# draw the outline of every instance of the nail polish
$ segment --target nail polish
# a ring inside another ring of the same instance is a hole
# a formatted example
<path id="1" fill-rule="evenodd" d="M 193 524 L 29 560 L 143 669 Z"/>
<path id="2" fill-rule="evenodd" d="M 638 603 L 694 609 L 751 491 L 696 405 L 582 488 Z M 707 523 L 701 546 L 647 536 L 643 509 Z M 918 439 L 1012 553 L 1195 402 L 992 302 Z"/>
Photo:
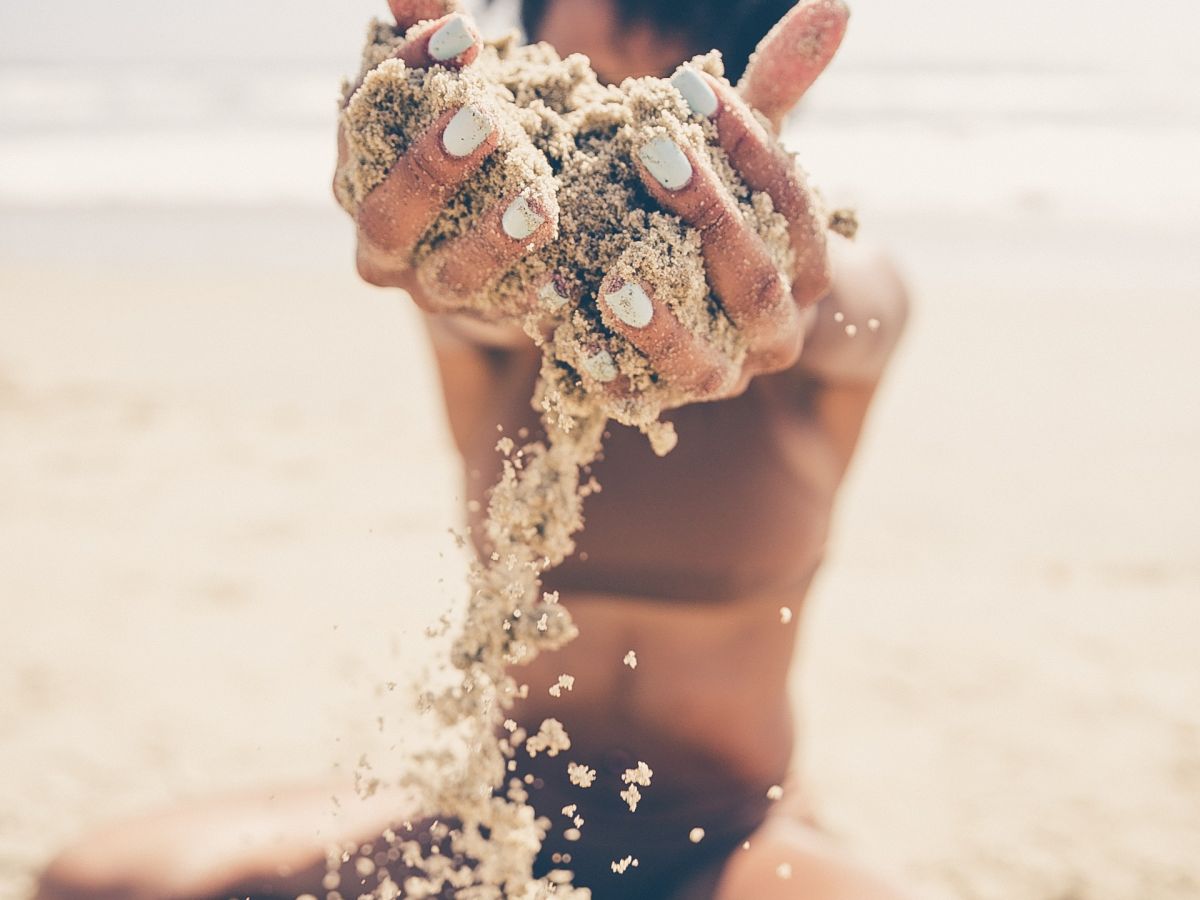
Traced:
<path id="1" fill-rule="evenodd" d="M 654 312 L 653 305 L 648 295 L 640 285 L 632 282 L 625 282 L 616 290 L 603 294 L 603 298 L 607 306 L 620 321 L 634 328 L 644 328 L 650 323 Z"/>
<path id="2" fill-rule="evenodd" d="M 617 377 L 618 370 L 612 356 L 606 351 L 602 350 L 589 356 L 584 357 L 581 364 L 585 371 L 599 383 L 609 383 Z"/>
<path id="3" fill-rule="evenodd" d="M 428 44 L 429 55 L 437 61 L 446 61 L 456 58 L 472 46 L 474 42 L 474 37 L 467 25 L 466 21 L 461 15 L 457 15 L 441 26 L 431 37 Z"/>
<path id="4" fill-rule="evenodd" d="M 693 113 L 705 117 L 710 117 L 717 111 L 718 103 L 716 95 L 707 81 L 699 72 L 690 68 L 681 68 L 671 79 L 671 83 L 682 96 Z"/>
<path id="5" fill-rule="evenodd" d="M 504 213 L 502 219 L 502 226 L 505 233 L 515 240 L 524 240 L 533 234 L 545 221 L 545 217 L 531 206 L 524 193 L 513 200 Z"/>
<path id="6" fill-rule="evenodd" d="M 692 178 L 693 170 L 688 158 L 674 141 L 666 137 L 658 137 L 638 149 L 638 157 L 658 182 L 669 190 L 677 190 L 687 185 Z"/>
<path id="7" fill-rule="evenodd" d="M 569 299 L 565 291 L 560 285 L 558 276 L 554 276 L 542 286 L 538 293 L 539 300 L 552 311 L 556 311 L 564 306 Z"/>
<path id="8" fill-rule="evenodd" d="M 490 117 L 479 107 L 469 105 L 463 107 L 453 116 L 443 132 L 442 141 L 446 150 L 451 156 L 459 158 L 467 156 L 479 147 L 493 131 L 495 127 Z"/>

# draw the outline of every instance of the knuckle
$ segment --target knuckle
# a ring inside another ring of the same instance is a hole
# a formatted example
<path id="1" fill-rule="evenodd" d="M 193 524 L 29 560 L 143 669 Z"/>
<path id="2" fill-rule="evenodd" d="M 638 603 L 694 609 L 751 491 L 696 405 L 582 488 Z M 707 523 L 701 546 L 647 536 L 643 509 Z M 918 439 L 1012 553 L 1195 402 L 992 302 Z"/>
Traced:
<path id="1" fill-rule="evenodd" d="M 761 371 L 778 371 L 794 364 L 799 356 L 803 331 L 801 314 L 793 295 L 777 272 L 771 278 L 763 277 L 757 281 L 752 289 L 754 313 L 740 325 L 749 343 L 755 369 Z"/>
<path id="2" fill-rule="evenodd" d="M 703 232 L 721 233 L 728 228 L 733 220 L 729 206 L 716 191 L 704 190 L 697 195 L 689 216 L 694 227 Z"/>
<path id="3" fill-rule="evenodd" d="M 488 228 L 479 245 L 480 271 L 485 272 L 490 276 L 498 276 L 508 269 L 538 243 L 539 231 L 522 240 L 514 240 L 504 233 L 502 228 L 492 229 Z"/>
<path id="4" fill-rule="evenodd" d="M 827 257 L 823 252 L 817 259 L 810 261 L 804 265 L 793 284 L 792 295 L 795 303 L 801 308 L 808 308 L 817 302 L 829 292 L 832 282 L 832 274 Z"/>
<path id="5" fill-rule="evenodd" d="M 412 181 L 425 188 L 439 190 L 447 178 L 448 174 L 441 155 L 437 148 L 441 141 L 441 133 L 435 129 L 427 134 L 426 139 L 416 142 L 405 155 L 405 163 Z"/>
<path id="6" fill-rule="evenodd" d="M 380 270 L 361 253 L 357 256 L 356 263 L 357 271 L 360 278 L 367 283 L 379 287 L 387 286 L 383 283 Z"/>
<path id="7" fill-rule="evenodd" d="M 398 285 L 396 273 L 392 268 L 381 265 L 378 257 L 360 243 L 359 249 L 356 255 L 356 266 L 359 277 L 367 283 L 377 287 L 389 287 Z"/>
<path id="8" fill-rule="evenodd" d="M 755 371 L 767 373 L 781 371 L 792 367 L 799 359 L 803 343 L 803 334 L 798 323 L 796 327 L 787 329 L 773 336 L 772 340 L 754 347 L 751 354 Z"/>
<path id="9" fill-rule="evenodd" d="M 791 305 L 791 299 L 781 273 L 771 265 L 760 270 L 753 278 L 747 292 L 754 318 L 759 319 L 773 318 L 783 308 Z"/>
<path id="10" fill-rule="evenodd" d="M 730 117 L 726 132 L 727 140 L 727 145 L 726 149 L 729 156 L 735 160 L 739 158 L 752 149 L 756 138 L 744 115 L 740 110 L 735 110 Z"/>
<path id="11" fill-rule="evenodd" d="M 388 210 L 378 187 L 360 203 L 357 219 L 360 253 L 369 252 L 373 255 L 382 252 L 392 254 L 397 253 L 403 245 L 399 231 L 398 224 Z"/>
<path id="12" fill-rule="evenodd" d="M 727 363 L 719 362 L 711 362 L 699 371 L 694 389 L 699 396 L 706 397 L 714 397 L 724 395 L 731 387 L 730 382 L 731 368 Z"/>

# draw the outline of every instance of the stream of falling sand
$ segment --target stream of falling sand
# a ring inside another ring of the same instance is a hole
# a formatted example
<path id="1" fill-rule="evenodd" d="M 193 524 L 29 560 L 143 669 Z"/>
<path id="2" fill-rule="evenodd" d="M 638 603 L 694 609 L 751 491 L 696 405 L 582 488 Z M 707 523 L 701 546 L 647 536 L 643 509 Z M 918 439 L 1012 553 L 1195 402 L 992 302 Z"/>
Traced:
<path id="1" fill-rule="evenodd" d="M 591 892 L 571 885 L 571 873 L 565 868 L 534 878 L 534 864 L 551 823 L 530 806 L 524 782 L 518 775 L 518 754 L 557 756 L 570 748 L 570 739 L 559 720 L 546 718 L 536 734 L 527 735 L 506 714 L 527 691 L 508 670 L 529 662 L 542 651 L 558 649 L 578 635 L 568 610 L 542 588 L 542 573 L 563 561 L 574 550 L 573 536 L 582 526 L 582 502 L 597 486 L 580 478 L 599 453 L 608 415 L 581 393 L 566 397 L 548 361 L 534 395 L 542 413 L 545 441 L 517 446 L 508 436 L 500 439 L 497 449 L 504 455 L 502 475 L 492 492 L 485 527 L 490 556 L 472 564 L 469 575 L 470 595 L 464 623 L 452 647 L 452 661 L 459 674 L 450 688 L 421 695 L 420 706 L 437 717 L 440 727 L 462 738 L 460 749 L 429 750 L 418 754 L 402 783 L 417 790 L 422 810 L 439 818 L 407 823 L 384 835 L 395 872 L 361 857 L 362 890 L 343 895 L 335 873 L 359 848 L 332 853 L 326 898 L 427 898 L 451 896 L 468 900 L 559 898 L 585 900 Z M 571 763 L 571 780 L 583 787 L 590 783 L 589 768 Z"/>

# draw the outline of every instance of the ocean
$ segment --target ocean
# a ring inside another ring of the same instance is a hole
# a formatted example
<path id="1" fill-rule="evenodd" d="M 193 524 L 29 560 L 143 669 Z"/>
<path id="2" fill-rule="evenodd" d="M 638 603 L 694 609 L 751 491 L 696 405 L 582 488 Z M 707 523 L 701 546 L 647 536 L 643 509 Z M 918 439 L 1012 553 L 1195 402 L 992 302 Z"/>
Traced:
<path id="1" fill-rule="evenodd" d="M 861 0 L 842 55 L 790 123 L 785 137 L 834 202 L 856 203 L 884 215 L 1022 215 L 1032 211 L 1082 219 L 1194 222 L 1200 205 L 1200 176 L 1191 161 L 1200 158 L 1200 65 L 1185 43 L 1200 23 L 1196 7 L 1179 5 L 1173 16 L 1154 16 L 1114 3 L 964 5 L 943 0 L 918 5 Z M 352 69 L 365 17 L 384 8 L 382 0 L 290 4 L 286 22 L 261 9 L 224 0 L 165 17 L 145 0 L 105 9 L 73 0 L 53 6 L 5 4 L 0 20 L 0 207 L 327 206 L 338 83 Z"/>

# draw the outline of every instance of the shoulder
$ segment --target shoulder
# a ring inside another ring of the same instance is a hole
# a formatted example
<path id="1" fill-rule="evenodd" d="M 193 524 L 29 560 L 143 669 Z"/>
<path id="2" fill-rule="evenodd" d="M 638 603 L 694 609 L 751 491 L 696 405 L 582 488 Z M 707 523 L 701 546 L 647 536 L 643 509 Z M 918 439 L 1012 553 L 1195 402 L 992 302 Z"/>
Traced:
<path id="1" fill-rule="evenodd" d="M 830 292 L 811 310 L 805 345 L 797 366 L 803 373 L 827 383 L 875 384 L 882 375 L 907 325 L 911 308 L 910 293 L 894 259 L 883 246 L 867 237 L 852 241 L 831 234 L 829 250 L 832 276 Z"/>
<path id="2" fill-rule="evenodd" d="M 909 300 L 907 288 L 894 257 L 881 243 L 866 237 L 851 241 L 832 234 L 829 249 L 832 271 L 831 292 L 837 300 L 848 306 L 865 311 L 871 310 L 886 315 L 907 316 Z"/>

